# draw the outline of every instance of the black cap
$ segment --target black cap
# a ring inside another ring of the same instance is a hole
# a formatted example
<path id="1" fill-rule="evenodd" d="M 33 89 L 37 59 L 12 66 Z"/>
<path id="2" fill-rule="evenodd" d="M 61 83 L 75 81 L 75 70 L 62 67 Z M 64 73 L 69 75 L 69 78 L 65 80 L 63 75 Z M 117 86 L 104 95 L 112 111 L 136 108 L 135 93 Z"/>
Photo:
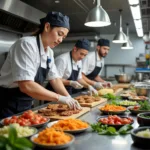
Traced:
<path id="1" fill-rule="evenodd" d="M 80 39 L 82 40 L 78 40 L 75 45 L 78 49 L 79 48 L 86 49 L 88 52 L 90 48 L 90 44 L 89 40 L 85 39 Z"/>
<path id="2" fill-rule="evenodd" d="M 109 40 L 105 39 L 99 39 L 98 42 L 98 44 L 96 45 L 101 46 L 106 46 L 110 47 L 110 43 Z"/>
<path id="3" fill-rule="evenodd" d="M 49 12 L 45 18 L 40 19 L 41 26 L 42 25 L 43 25 L 47 22 L 49 22 L 51 25 L 59 27 L 63 27 L 69 29 L 70 29 L 69 18 L 68 16 L 64 15 L 63 14 L 59 12 L 56 12 L 52 11 L 54 12 Z"/>

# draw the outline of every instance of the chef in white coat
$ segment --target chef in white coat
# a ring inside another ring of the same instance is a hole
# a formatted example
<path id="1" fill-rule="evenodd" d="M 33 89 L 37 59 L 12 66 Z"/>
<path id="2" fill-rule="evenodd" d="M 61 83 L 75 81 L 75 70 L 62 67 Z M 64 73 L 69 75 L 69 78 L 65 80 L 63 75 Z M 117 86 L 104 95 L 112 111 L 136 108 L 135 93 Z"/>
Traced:
<path id="1" fill-rule="evenodd" d="M 0 71 L 0 93 L 1 97 L 0 112 L 0 118 L 11 116 L 14 114 L 30 109 L 33 101 L 33 99 L 52 101 L 69 105 L 70 108 L 75 109 L 79 109 L 81 108 L 77 101 L 73 100 L 65 88 L 57 73 L 57 70 L 54 62 L 54 58 L 50 55 L 53 48 L 62 42 L 67 35 L 70 29 L 69 24 L 69 18 L 61 13 L 59 12 L 49 12 L 46 17 L 40 20 L 41 23 L 39 31 L 36 32 L 35 36 L 24 37 L 20 39 L 13 44 L 10 49 L 7 57 Z M 55 93 L 46 89 L 41 85 L 47 77 L 50 83 L 57 93 Z"/>
<path id="2" fill-rule="evenodd" d="M 96 89 L 95 89 L 90 85 L 83 80 L 82 75 L 82 60 L 88 53 L 90 46 L 90 42 L 86 39 L 80 39 L 82 40 L 78 40 L 71 51 L 60 55 L 56 57 L 55 62 L 58 72 L 59 76 L 61 77 L 64 84 L 66 88 L 70 94 L 74 94 L 80 91 L 79 89 L 83 88 L 83 87 L 88 89 L 91 92 L 95 94 L 98 94 Z"/>
<path id="3" fill-rule="evenodd" d="M 109 51 L 110 47 L 110 43 L 109 40 L 105 39 L 99 39 L 98 42 L 96 49 L 96 51 L 91 52 L 85 57 L 83 61 L 82 72 L 83 78 L 86 82 L 94 87 L 94 88 L 99 89 L 105 87 L 111 87 L 112 85 L 111 83 L 104 80 L 100 77 L 102 70 L 104 66 L 104 59 L 107 55 Z"/>

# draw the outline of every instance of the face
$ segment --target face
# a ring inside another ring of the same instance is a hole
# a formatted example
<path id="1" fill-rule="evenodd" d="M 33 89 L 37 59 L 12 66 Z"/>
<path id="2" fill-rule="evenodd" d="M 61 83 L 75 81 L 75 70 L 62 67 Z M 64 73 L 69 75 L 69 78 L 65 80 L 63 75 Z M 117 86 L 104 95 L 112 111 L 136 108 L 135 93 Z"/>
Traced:
<path id="1" fill-rule="evenodd" d="M 88 53 L 89 52 L 85 49 L 81 49 L 81 48 L 74 47 L 73 52 L 73 58 L 75 61 L 79 61 L 83 59 Z"/>
<path id="2" fill-rule="evenodd" d="M 57 27 L 51 28 L 49 23 L 46 23 L 45 26 L 43 33 L 42 33 L 44 36 L 43 35 L 45 47 L 50 46 L 48 47 L 53 48 L 60 44 L 63 40 L 64 39 L 65 39 L 69 31 L 67 28 L 61 27 Z"/>
<path id="3" fill-rule="evenodd" d="M 100 57 L 106 57 L 109 51 L 109 47 L 107 46 L 97 46 L 97 50 Z"/>

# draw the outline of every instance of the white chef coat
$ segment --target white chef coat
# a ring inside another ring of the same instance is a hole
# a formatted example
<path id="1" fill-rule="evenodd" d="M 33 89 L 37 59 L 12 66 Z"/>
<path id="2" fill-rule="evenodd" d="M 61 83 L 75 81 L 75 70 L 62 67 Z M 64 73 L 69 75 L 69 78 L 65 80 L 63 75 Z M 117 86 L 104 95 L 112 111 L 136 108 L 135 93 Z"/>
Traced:
<path id="1" fill-rule="evenodd" d="M 57 71 L 56 67 L 54 63 L 54 59 L 51 54 L 52 54 L 50 47 L 46 48 L 48 49 L 45 53 L 44 48 L 41 40 L 41 36 L 39 34 L 40 44 L 40 53 L 39 55 L 39 50 L 37 45 L 36 36 L 32 36 L 24 37 L 20 39 L 12 45 L 8 54 L 7 58 L 2 67 L 0 71 L 1 76 L 0 77 L 0 86 L 11 88 L 18 87 L 18 85 L 16 81 L 30 80 L 34 81 L 37 71 L 40 65 L 42 66 L 40 67 L 46 68 L 47 66 L 47 57 L 51 59 L 51 63 L 49 65 L 50 69 L 48 73 L 47 79 L 50 80 L 54 79 L 58 77 L 59 77 Z M 41 65 L 40 62 L 40 56 L 41 58 Z"/>
<path id="2" fill-rule="evenodd" d="M 72 59 L 72 63 L 73 65 L 71 65 L 71 63 L 70 52 L 68 52 L 60 55 L 55 58 L 55 62 L 58 72 L 59 76 L 64 79 L 68 79 L 70 76 L 72 72 L 72 66 L 73 66 L 73 70 L 77 70 L 77 72 L 79 67 L 80 69 L 77 80 L 81 79 L 82 77 L 82 62 L 81 60 L 76 62 Z"/>
<path id="3" fill-rule="evenodd" d="M 96 65 L 96 66 L 101 67 L 102 67 L 102 68 L 98 75 L 101 75 L 102 70 L 104 66 L 104 58 L 101 58 L 101 60 L 96 50 L 96 54 L 95 51 L 92 52 L 89 52 L 87 56 L 83 59 L 82 64 L 82 71 L 85 75 L 89 75 L 92 71 L 93 73 L 93 71 L 95 67 L 95 63 Z M 97 58 L 97 63 L 95 62 L 96 60 Z"/>

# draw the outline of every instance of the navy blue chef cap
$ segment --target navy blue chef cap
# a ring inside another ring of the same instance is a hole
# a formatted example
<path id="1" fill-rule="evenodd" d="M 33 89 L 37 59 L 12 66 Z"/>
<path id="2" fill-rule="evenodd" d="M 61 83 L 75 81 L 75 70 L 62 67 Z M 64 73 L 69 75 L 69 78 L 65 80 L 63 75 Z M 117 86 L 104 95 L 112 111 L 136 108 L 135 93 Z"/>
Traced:
<path id="1" fill-rule="evenodd" d="M 69 18 L 68 16 L 64 15 L 63 14 L 59 12 L 56 12 L 52 11 L 54 12 L 49 12 L 45 18 L 40 19 L 41 26 L 42 25 L 43 25 L 47 22 L 49 22 L 52 26 L 63 27 L 69 29 L 70 29 Z"/>
<path id="2" fill-rule="evenodd" d="M 89 40 L 85 39 L 80 39 L 82 40 L 78 40 L 75 45 L 78 49 L 79 48 L 86 49 L 88 52 L 90 48 L 90 44 Z"/>
<path id="3" fill-rule="evenodd" d="M 96 45 L 101 46 L 106 46 L 110 47 L 110 43 L 109 40 L 105 39 L 99 39 L 98 42 L 98 44 Z"/>

